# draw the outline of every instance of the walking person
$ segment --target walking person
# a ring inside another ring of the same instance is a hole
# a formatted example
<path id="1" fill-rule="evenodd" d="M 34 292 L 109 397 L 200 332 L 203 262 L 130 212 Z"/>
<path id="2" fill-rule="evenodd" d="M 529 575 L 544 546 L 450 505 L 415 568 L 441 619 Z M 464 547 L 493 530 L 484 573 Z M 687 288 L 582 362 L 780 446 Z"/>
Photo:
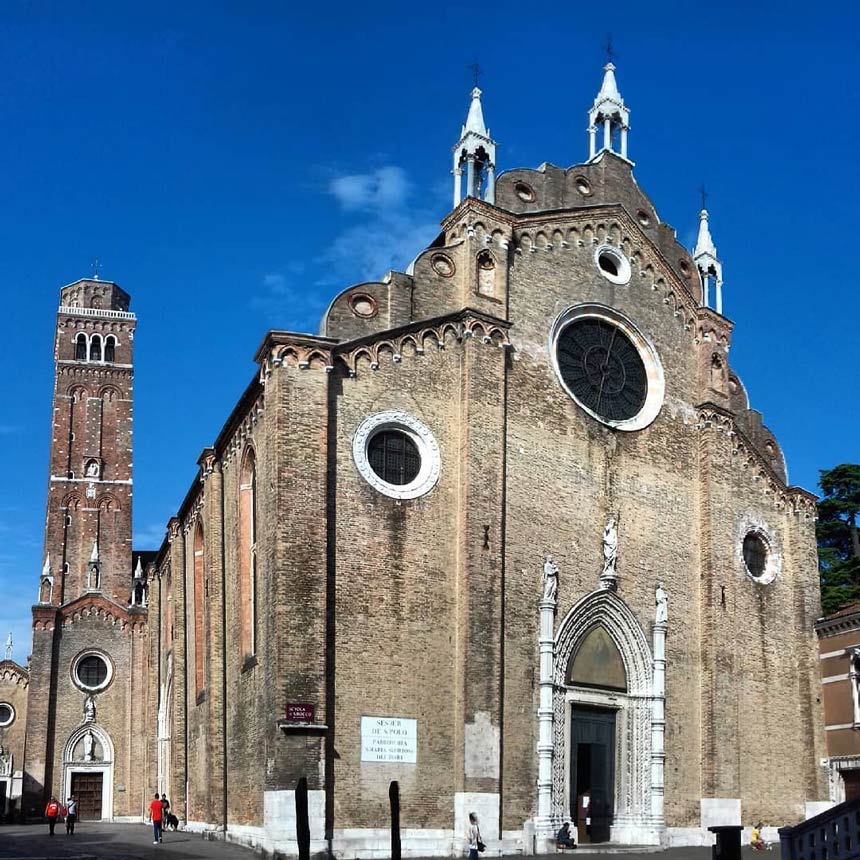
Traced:
<path id="1" fill-rule="evenodd" d="M 161 798 L 162 808 L 163 812 L 162 821 L 162 832 L 166 829 L 169 816 L 170 803 L 166 796 L 166 794 L 162 793 Z"/>
<path id="2" fill-rule="evenodd" d="M 478 853 L 483 850 L 484 846 L 481 840 L 477 814 L 472 811 L 469 815 L 469 823 L 467 831 L 467 838 L 469 850 L 468 860 L 478 860 Z"/>
<path id="3" fill-rule="evenodd" d="M 74 835 L 75 825 L 77 817 L 77 802 L 73 795 L 71 795 L 68 800 L 66 807 L 66 829 L 67 835 Z"/>
<path id="4" fill-rule="evenodd" d="M 48 821 L 49 829 L 49 835 L 53 836 L 57 820 L 60 814 L 60 805 L 55 796 L 52 796 L 46 807 L 45 814 Z"/>
<path id="5" fill-rule="evenodd" d="M 154 840 L 153 844 L 158 844 L 162 842 L 162 834 L 163 808 L 161 799 L 158 793 L 155 793 L 153 801 L 151 800 L 149 816 L 153 826 Z"/>

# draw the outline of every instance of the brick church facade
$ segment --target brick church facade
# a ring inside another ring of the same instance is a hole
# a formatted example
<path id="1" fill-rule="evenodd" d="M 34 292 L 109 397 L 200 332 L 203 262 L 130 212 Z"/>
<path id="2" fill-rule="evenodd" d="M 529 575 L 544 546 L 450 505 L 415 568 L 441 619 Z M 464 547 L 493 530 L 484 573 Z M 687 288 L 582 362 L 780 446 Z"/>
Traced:
<path id="1" fill-rule="evenodd" d="M 332 299 L 317 335 L 271 330 L 257 349 L 255 375 L 199 466 L 157 553 L 131 553 L 132 348 L 136 322 L 126 293 L 109 281 L 83 280 L 63 289 L 56 336 L 57 365 L 45 553 L 34 622 L 23 791 L 35 809 L 48 793 L 84 793 L 93 816 L 138 821 L 153 790 L 166 792 L 184 826 L 287 854 L 296 852 L 295 787 L 308 780 L 312 850 L 365 858 L 387 851 L 388 789 L 394 779 L 401 786 L 403 851 L 415 856 L 460 855 L 469 812 L 477 812 L 490 853 L 547 850 L 562 820 L 573 820 L 583 840 L 665 845 L 705 843 L 709 824 L 797 821 L 829 799 L 814 624 L 819 612 L 814 496 L 788 484 L 782 453 L 728 362 L 732 324 L 722 311 L 722 271 L 704 210 L 695 251 L 684 249 L 634 179 L 628 153 L 628 114 L 610 63 L 590 116 L 589 159 L 573 167 L 496 172 L 495 144 L 486 128 L 477 87 L 454 154 L 455 200 L 436 240 L 403 272 L 348 288 Z"/>

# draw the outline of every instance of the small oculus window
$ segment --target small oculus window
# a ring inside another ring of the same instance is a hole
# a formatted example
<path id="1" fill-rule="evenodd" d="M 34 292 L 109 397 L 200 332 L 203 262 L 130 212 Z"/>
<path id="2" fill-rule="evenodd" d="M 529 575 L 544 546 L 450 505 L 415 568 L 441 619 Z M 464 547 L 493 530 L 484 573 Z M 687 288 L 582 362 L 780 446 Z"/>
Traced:
<path id="1" fill-rule="evenodd" d="M 770 584 L 776 579 L 781 570 L 781 557 L 764 525 L 757 520 L 747 520 L 741 524 L 738 539 L 738 553 L 740 561 L 746 574 L 755 582 L 762 585 Z"/>
<path id="2" fill-rule="evenodd" d="M 631 269 L 628 259 L 617 249 L 610 245 L 602 245 L 596 249 L 594 259 L 599 271 L 606 279 L 615 284 L 621 285 L 629 283 L 631 275 Z"/>
<path id="3" fill-rule="evenodd" d="M 757 532 L 751 531 L 744 537 L 743 546 L 743 552 L 744 562 L 749 573 L 754 579 L 761 579 L 764 575 L 766 571 L 768 558 L 768 548 L 766 543 L 762 536 Z"/>
<path id="4" fill-rule="evenodd" d="M 527 183 L 521 181 L 516 183 L 515 184 L 514 189 L 516 194 L 519 199 L 525 202 L 534 202 L 536 198 L 536 193 L 533 187 Z"/>
<path id="5" fill-rule="evenodd" d="M 112 679 L 112 668 L 109 662 L 100 654 L 89 652 L 78 657 L 73 666 L 73 678 L 77 686 L 86 691 L 99 691 L 105 689 Z"/>
<path id="6" fill-rule="evenodd" d="M 429 428 L 411 415 L 393 410 L 369 415 L 359 426 L 353 439 L 353 458 L 360 473 L 369 484 L 383 494 L 396 499 L 413 499 L 428 493 L 437 482 L 440 471 L 440 458 L 438 444 Z"/>
<path id="7" fill-rule="evenodd" d="M 15 711 L 12 705 L 6 702 L 0 702 L 0 727 L 4 728 L 9 726 L 15 721 Z"/>

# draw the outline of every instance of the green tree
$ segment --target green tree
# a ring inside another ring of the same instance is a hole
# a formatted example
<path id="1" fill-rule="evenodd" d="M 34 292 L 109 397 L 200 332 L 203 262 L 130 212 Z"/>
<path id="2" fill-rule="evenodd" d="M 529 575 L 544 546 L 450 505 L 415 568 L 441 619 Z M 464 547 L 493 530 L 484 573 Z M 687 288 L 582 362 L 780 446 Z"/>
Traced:
<path id="1" fill-rule="evenodd" d="M 817 536 L 822 605 L 823 613 L 828 614 L 847 604 L 860 602 L 860 531 L 857 524 L 860 519 L 860 464 L 841 464 L 829 470 L 821 470 L 820 485 L 823 495 L 818 507 Z"/>

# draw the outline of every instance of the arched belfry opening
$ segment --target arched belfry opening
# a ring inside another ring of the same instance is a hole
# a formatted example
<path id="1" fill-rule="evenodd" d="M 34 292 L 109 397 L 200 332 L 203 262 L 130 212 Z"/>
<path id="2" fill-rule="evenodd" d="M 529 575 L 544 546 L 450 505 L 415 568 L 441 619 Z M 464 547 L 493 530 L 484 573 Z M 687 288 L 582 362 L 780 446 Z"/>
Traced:
<path id="1" fill-rule="evenodd" d="M 583 842 L 657 843 L 664 824 L 662 812 L 662 768 L 657 781 L 652 766 L 655 752 L 662 756 L 662 737 L 653 745 L 652 725 L 654 713 L 654 663 L 647 636 L 635 613 L 613 589 L 600 589 L 582 598 L 559 624 L 555 638 L 553 667 L 552 796 L 550 805 L 553 828 L 568 820 L 573 822 Z M 662 703 L 659 713 L 662 733 Z"/>

